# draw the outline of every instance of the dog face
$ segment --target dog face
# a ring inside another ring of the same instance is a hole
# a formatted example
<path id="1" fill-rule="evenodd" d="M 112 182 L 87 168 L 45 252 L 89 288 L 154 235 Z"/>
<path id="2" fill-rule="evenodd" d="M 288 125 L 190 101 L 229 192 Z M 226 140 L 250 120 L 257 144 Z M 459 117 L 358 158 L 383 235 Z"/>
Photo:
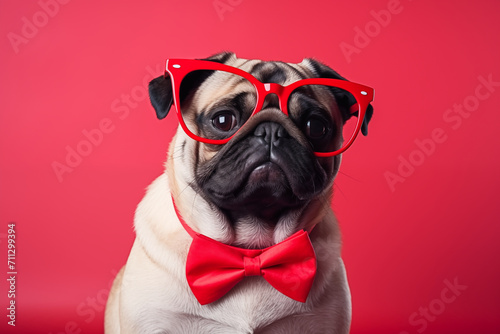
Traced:
<path id="1" fill-rule="evenodd" d="M 231 242 L 236 245 L 250 247 L 266 247 L 301 228 L 307 228 L 329 208 L 333 181 L 339 169 L 341 156 L 319 157 L 314 152 L 333 152 L 342 146 L 342 128 L 352 115 L 349 110 L 353 97 L 343 91 L 314 85 L 298 89 L 285 102 L 288 115 L 283 112 L 283 105 L 276 94 L 267 95 L 260 109 L 253 114 L 258 98 L 255 89 L 249 81 L 231 73 L 205 70 L 192 72 L 183 79 L 179 92 L 180 113 L 187 130 L 197 136 L 214 140 L 231 139 L 222 145 L 198 142 L 179 130 L 169 160 L 181 159 L 183 163 L 170 163 L 182 188 L 190 188 L 194 196 L 200 196 L 205 207 L 217 217 L 223 217 L 223 229 L 235 231 Z M 222 53 L 206 59 L 239 68 L 250 74 L 261 82 L 286 86 L 303 79 L 312 78 L 322 78 L 345 79 L 326 66 L 311 59 L 306 59 L 300 64 L 239 59 L 233 53 Z M 172 83 L 169 77 L 162 76 L 150 82 L 150 98 L 159 118 L 164 118 L 173 102 Z M 373 111 L 370 105 L 363 121 L 362 131 L 366 136 L 368 123 Z M 176 156 L 180 150 L 182 158 Z"/>

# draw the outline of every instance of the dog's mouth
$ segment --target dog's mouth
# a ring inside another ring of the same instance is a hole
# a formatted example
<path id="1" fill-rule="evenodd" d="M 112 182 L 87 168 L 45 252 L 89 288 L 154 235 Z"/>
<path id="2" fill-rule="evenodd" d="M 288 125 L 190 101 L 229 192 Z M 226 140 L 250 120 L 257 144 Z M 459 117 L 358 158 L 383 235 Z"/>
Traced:
<path id="1" fill-rule="evenodd" d="M 250 173 L 248 177 L 247 183 L 253 185 L 261 185 L 265 186 L 269 184 L 273 184 L 277 181 L 283 181 L 279 183 L 289 183 L 281 167 L 277 164 L 271 161 L 268 161 L 258 166 L 253 170 Z"/>
<path id="2" fill-rule="evenodd" d="M 277 163 L 270 161 L 266 161 L 255 165 L 257 166 L 241 173 L 241 179 L 234 181 L 234 187 L 230 187 L 226 188 L 227 192 L 219 192 L 214 189 L 209 190 L 219 207 L 228 210 L 238 209 L 240 211 L 246 211 L 269 218 L 279 215 L 282 211 L 301 204 L 301 201 L 294 192 L 284 170 Z"/>
<path id="3" fill-rule="evenodd" d="M 213 193 L 219 197 L 237 197 L 241 195 L 246 191 L 262 186 L 271 185 L 278 186 L 279 184 L 288 185 L 286 188 L 290 188 L 289 182 L 285 172 L 280 165 L 270 160 L 248 164 L 250 166 L 245 166 L 246 168 L 239 170 L 223 171 L 225 172 L 218 171 L 219 174 L 224 174 L 225 178 L 223 187 L 208 187 L 209 192 Z"/>
<path id="4" fill-rule="evenodd" d="M 312 194 L 296 180 L 300 177 L 300 171 L 284 159 L 279 159 L 261 156 L 257 159 L 254 155 L 254 159 L 247 160 L 247 166 L 240 171 L 228 172 L 223 187 L 210 185 L 205 188 L 205 192 L 216 205 L 235 221 L 244 216 L 252 216 L 273 225 L 286 213 L 295 208 L 302 207 L 310 198 Z"/>

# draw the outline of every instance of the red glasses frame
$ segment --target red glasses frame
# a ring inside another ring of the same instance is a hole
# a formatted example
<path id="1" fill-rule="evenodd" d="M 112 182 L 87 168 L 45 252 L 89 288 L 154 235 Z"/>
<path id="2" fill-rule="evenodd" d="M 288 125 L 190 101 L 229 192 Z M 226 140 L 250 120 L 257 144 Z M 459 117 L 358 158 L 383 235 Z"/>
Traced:
<path id="1" fill-rule="evenodd" d="M 276 94 L 279 99 L 279 106 L 281 111 L 288 117 L 288 100 L 290 95 L 296 88 L 306 85 L 325 85 L 334 86 L 347 91 L 353 95 L 357 103 L 350 106 L 350 112 L 353 114 L 359 111 L 355 130 L 352 135 L 343 145 L 341 149 L 331 152 L 313 152 L 317 157 L 329 157 L 337 155 L 343 152 L 352 145 L 360 130 L 367 109 L 374 96 L 374 89 L 367 86 L 345 80 L 324 78 L 312 78 L 299 80 L 288 85 L 284 86 L 274 83 L 263 83 L 247 72 L 241 69 L 224 64 L 216 62 L 204 60 L 182 59 L 166 59 L 166 71 L 165 75 L 169 75 L 172 83 L 173 91 L 173 100 L 180 125 L 188 136 L 200 142 L 219 145 L 227 143 L 230 140 L 244 127 L 245 123 L 230 137 L 223 139 L 209 139 L 200 137 L 190 131 L 184 121 L 180 109 L 180 86 L 183 78 L 189 73 L 196 70 L 219 70 L 238 75 L 246 79 L 254 86 L 257 96 L 257 101 L 256 106 L 251 115 L 250 118 L 262 110 L 263 103 L 268 94 Z"/>

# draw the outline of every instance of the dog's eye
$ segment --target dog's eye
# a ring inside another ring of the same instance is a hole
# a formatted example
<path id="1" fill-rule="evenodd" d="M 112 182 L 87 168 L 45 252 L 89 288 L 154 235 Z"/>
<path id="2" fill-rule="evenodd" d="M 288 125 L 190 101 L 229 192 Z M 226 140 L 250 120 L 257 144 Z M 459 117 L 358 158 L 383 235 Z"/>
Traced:
<path id="1" fill-rule="evenodd" d="M 228 132 L 235 128 L 237 124 L 237 120 L 234 114 L 230 111 L 221 111 L 216 114 L 212 119 L 212 123 L 214 127 L 222 131 L 227 132 Z"/>
<path id="2" fill-rule="evenodd" d="M 321 119 L 317 117 L 312 117 L 307 120 L 306 125 L 306 135 L 311 139 L 315 140 L 322 139 L 326 134 L 328 132 L 328 128 L 326 123 Z"/>

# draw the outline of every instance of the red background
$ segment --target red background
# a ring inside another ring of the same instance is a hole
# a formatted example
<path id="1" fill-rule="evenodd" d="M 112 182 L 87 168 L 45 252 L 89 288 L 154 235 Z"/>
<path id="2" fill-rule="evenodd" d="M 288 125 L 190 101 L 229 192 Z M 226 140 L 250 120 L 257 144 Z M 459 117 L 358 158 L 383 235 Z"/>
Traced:
<path id="1" fill-rule="evenodd" d="M 165 57 L 201 58 L 223 50 L 233 50 L 239 57 L 297 62 L 312 56 L 330 65 L 349 79 L 375 88 L 375 112 L 368 137 L 360 137 L 344 155 L 332 205 L 340 220 L 344 242 L 343 255 L 353 296 L 352 333 L 500 333 L 499 201 L 500 167 L 498 141 L 500 86 L 482 86 L 479 77 L 500 83 L 499 1 L 432 1 L 426 0 L 328 1 L 202 0 L 192 1 L 68 1 L 57 8 L 52 0 L 32 1 L 0 1 L 0 250 L 1 277 L 7 277 L 7 223 L 17 222 L 16 328 L 7 327 L 7 286 L 2 278 L 0 288 L 0 332 L 5 333 L 101 333 L 104 303 L 111 280 L 127 258 L 134 236 L 132 225 L 134 209 L 143 196 L 145 187 L 162 172 L 169 141 L 177 124 L 174 113 L 159 122 L 144 93 L 145 83 L 161 73 Z M 67 165 L 68 150 L 78 149 L 86 154 L 57 176 L 53 164 Z M 445 282 L 457 283 L 462 289 L 453 294 Z M 469 109 L 460 116 L 452 108 L 463 104 Z M 358 48 L 349 55 L 341 49 L 347 45 Z M 84 133 L 95 134 L 91 147 Z M 105 130 L 101 138 L 94 129 Z"/>

